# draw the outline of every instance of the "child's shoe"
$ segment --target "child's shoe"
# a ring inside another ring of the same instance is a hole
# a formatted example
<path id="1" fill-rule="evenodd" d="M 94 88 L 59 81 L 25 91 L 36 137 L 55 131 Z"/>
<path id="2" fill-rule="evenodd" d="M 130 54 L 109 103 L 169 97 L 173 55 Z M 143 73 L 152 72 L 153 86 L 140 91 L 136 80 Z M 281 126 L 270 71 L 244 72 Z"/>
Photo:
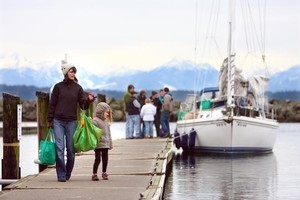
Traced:
<path id="1" fill-rule="evenodd" d="M 104 172 L 103 174 L 102 172 L 102 176 L 103 180 L 108 180 L 108 174 Z"/>
<path id="2" fill-rule="evenodd" d="M 92 177 L 92 181 L 99 181 L 99 179 L 96 174 L 93 174 Z"/>

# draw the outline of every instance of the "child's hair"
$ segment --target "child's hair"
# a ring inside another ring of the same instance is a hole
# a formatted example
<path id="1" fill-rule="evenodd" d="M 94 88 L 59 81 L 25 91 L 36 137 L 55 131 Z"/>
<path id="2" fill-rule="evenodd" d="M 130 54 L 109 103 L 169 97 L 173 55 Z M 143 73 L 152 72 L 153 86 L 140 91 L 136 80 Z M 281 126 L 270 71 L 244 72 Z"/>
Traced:
<path id="1" fill-rule="evenodd" d="M 112 111 L 110 107 L 108 108 L 107 108 L 106 112 L 109 111 L 109 114 L 107 118 L 106 119 L 109 123 L 110 124 L 111 124 L 113 120 L 112 115 Z"/>

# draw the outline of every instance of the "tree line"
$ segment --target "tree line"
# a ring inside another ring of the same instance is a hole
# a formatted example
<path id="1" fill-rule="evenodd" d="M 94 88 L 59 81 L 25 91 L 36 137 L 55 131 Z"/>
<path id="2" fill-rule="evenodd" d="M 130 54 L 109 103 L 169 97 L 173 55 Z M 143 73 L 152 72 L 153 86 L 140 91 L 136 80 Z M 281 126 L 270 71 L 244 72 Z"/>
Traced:
<path id="1" fill-rule="evenodd" d="M 48 92 L 50 91 L 50 87 L 42 87 L 42 88 L 34 86 L 20 85 L 12 85 L 0 84 L 0 89 L 1 95 L 4 91 L 5 92 L 18 96 L 22 99 L 25 100 L 32 100 L 36 99 L 36 91 L 41 91 Z M 271 100 L 281 100 L 300 101 L 300 91 L 282 91 L 280 92 L 266 92 L 266 96 Z M 102 94 L 106 95 L 107 98 L 122 99 L 125 91 L 104 90 L 94 89 L 88 89 L 85 91 L 90 92 L 96 94 Z M 172 97 L 178 101 L 184 101 L 187 94 L 191 94 L 195 91 L 182 90 L 179 90 L 175 91 L 171 91 Z M 148 98 L 151 94 L 151 90 L 145 90 Z M 2 98 L 2 94 L 0 98 L 1 100 Z M 159 90 L 158 88 L 157 91 Z"/>

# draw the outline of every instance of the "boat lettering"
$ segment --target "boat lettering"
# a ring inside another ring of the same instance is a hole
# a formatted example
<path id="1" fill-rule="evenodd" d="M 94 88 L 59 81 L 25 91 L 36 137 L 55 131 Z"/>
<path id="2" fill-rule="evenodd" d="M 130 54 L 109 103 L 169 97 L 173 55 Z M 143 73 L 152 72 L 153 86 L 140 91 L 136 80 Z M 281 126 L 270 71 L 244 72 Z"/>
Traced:
<path id="1" fill-rule="evenodd" d="M 226 123 L 224 122 L 220 122 L 222 123 L 217 123 L 216 125 L 217 127 L 221 127 L 226 126 Z"/>
<path id="2" fill-rule="evenodd" d="M 237 126 L 243 127 L 247 127 L 247 125 L 243 123 L 237 123 Z"/>

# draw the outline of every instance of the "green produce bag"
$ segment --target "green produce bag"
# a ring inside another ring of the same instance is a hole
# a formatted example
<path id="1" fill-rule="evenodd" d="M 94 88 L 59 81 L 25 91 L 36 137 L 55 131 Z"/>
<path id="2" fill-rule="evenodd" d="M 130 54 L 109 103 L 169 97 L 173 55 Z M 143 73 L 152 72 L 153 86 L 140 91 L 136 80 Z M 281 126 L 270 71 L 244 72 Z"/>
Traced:
<path id="1" fill-rule="evenodd" d="M 40 142 L 39 159 L 41 164 L 44 165 L 51 165 L 55 164 L 56 160 L 56 148 L 54 136 L 53 130 L 52 128 L 48 128 L 47 133 L 45 140 L 41 140 Z"/>
<path id="2" fill-rule="evenodd" d="M 93 124 L 92 120 L 82 111 L 81 114 L 80 119 L 78 122 L 76 130 L 73 137 L 74 145 L 75 149 L 79 152 L 84 152 L 95 149 L 102 134 L 102 129 L 98 128 L 97 126 Z"/>

